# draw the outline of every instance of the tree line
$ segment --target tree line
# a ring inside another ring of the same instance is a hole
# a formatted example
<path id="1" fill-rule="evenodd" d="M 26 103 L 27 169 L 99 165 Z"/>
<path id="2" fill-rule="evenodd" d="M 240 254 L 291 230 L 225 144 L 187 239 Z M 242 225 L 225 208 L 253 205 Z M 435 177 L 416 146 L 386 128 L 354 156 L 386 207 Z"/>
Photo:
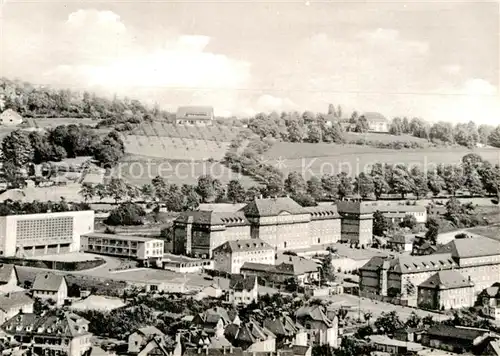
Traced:
<path id="1" fill-rule="evenodd" d="M 124 144 L 117 132 L 113 131 L 102 137 L 96 133 L 94 129 L 90 127 L 82 125 L 61 125 L 49 130 L 46 132 L 17 130 L 13 131 L 5 137 L 2 142 L 2 150 L 4 166 L 4 171 L 9 172 L 9 168 L 14 168 L 14 172 L 19 168 L 25 168 L 30 164 L 38 164 L 50 161 L 60 161 L 65 158 L 73 158 L 81 156 L 93 156 L 101 165 L 106 166 L 113 165 L 124 155 L 125 149 Z"/>
<path id="2" fill-rule="evenodd" d="M 43 202 L 38 201 L 28 202 L 14 201 L 9 199 L 0 203 L 0 216 L 16 215 L 31 214 L 35 214 L 53 212 L 81 211 L 86 210 L 90 210 L 90 206 L 85 203 L 69 203 L 63 198 L 58 202 L 51 201 Z"/>

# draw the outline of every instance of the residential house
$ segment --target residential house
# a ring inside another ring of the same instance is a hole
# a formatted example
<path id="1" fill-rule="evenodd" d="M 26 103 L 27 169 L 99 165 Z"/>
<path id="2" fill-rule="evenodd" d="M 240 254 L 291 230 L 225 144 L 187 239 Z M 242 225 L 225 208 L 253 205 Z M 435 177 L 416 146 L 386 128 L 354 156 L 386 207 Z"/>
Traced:
<path id="1" fill-rule="evenodd" d="M 420 256 L 434 254 L 437 250 L 436 246 L 430 244 L 430 243 L 426 241 L 427 242 L 418 243 L 415 239 L 412 248 L 412 255 Z"/>
<path id="2" fill-rule="evenodd" d="M 173 342 L 165 337 L 160 336 L 156 335 L 151 338 L 141 349 L 137 354 L 137 356 L 182 356 L 182 348 L 180 342 Z"/>
<path id="3" fill-rule="evenodd" d="M 246 277 L 242 275 L 232 275 L 230 280 L 229 291 L 229 302 L 237 305 L 240 304 L 250 304 L 257 301 L 258 297 L 258 280 L 256 276 L 252 276 Z"/>
<path id="4" fill-rule="evenodd" d="M 418 328 L 404 327 L 400 329 L 399 329 L 394 332 L 394 339 L 402 341 L 415 342 L 419 342 L 421 338 L 421 336 L 424 331 L 425 330 Z"/>
<path id="5" fill-rule="evenodd" d="M 39 298 L 43 300 L 50 300 L 54 302 L 58 306 L 63 305 L 68 296 L 68 287 L 66 279 L 64 276 L 51 273 L 42 273 L 36 275 L 32 288 L 33 295 L 35 298 Z"/>
<path id="6" fill-rule="evenodd" d="M 166 335 L 154 326 L 148 326 L 146 327 L 140 328 L 135 331 L 129 335 L 128 340 L 128 354 L 137 354 L 143 349 L 145 345 L 149 343 L 153 337 L 158 336 L 162 337 Z"/>
<path id="7" fill-rule="evenodd" d="M 360 116 L 365 118 L 367 122 L 369 127 L 369 131 L 373 132 L 384 133 L 388 133 L 390 128 L 390 124 L 388 119 L 386 118 L 381 114 L 377 112 L 367 112 Z"/>
<path id="8" fill-rule="evenodd" d="M 33 313 L 34 301 L 24 292 L 12 292 L 0 296 L 0 325 L 20 313 Z"/>
<path id="9" fill-rule="evenodd" d="M 241 240 L 227 241 L 214 249 L 213 253 L 215 270 L 225 272 L 231 274 L 239 274 L 242 266 L 247 262 L 271 265 L 275 265 L 275 250 L 267 243 L 259 239 L 245 239 Z"/>
<path id="10" fill-rule="evenodd" d="M 225 336 L 235 347 L 239 347 L 248 352 L 276 352 L 276 336 L 269 330 L 261 325 L 255 320 L 251 319 L 251 320 L 240 325 L 232 325 L 228 326 L 225 332 Z"/>
<path id="11" fill-rule="evenodd" d="M 218 298 L 222 297 L 223 293 L 223 291 L 219 285 L 215 283 L 211 285 L 206 287 L 196 295 L 198 299 L 211 298 Z"/>
<path id="12" fill-rule="evenodd" d="M 489 343 L 491 335 L 489 331 L 482 329 L 453 326 L 438 324 L 427 329 L 425 333 L 423 333 L 421 341 L 422 345 L 433 348 L 458 353 L 473 353 L 478 349 L 484 347 L 484 343 Z"/>
<path id="13" fill-rule="evenodd" d="M 390 338 L 384 335 L 371 335 L 368 337 L 372 346 L 379 351 L 386 352 L 392 355 L 404 355 L 408 353 L 415 353 L 423 349 L 423 348 L 420 344 L 406 341 L 402 341 L 395 339 Z"/>
<path id="14" fill-rule="evenodd" d="M 496 282 L 492 286 L 485 289 L 479 294 L 479 300 L 483 308 L 483 314 L 484 314 L 495 320 L 500 320 L 500 282 Z"/>
<path id="15" fill-rule="evenodd" d="M 293 356 L 312 356 L 312 348 L 311 346 L 299 345 L 293 345 L 292 348 Z"/>
<path id="16" fill-rule="evenodd" d="M 403 252 L 411 252 L 413 249 L 413 242 L 415 238 L 416 237 L 412 234 L 397 234 L 390 238 L 387 242 L 387 246 L 392 249 L 396 251 Z"/>
<path id="17" fill-rule="evenodd" d="M 186 106 L 182 107 L 179 107 L 176 114 L 176 123 L 182 125 L 196 125 L 205 126 L 213 124 L 214 116 L 214 111 L 213 107 L 203 106 Z"/>
<path id="18" fill-rule="evenodd" d="M 58 310 L 48 312 L 42 315 L 30 314 L 20 314 L 10 319 L 2 325 L 2 329 L 14 340 L 31 349 L 33 353 L 37 355 L 54 354 L 61 354 L 69 356 L 83 356 L 91 350 L 91 338 L 92 334 L 88 331 L 88 326 L 89 322 L 83 318 L 73 313 Z"/>
<path id="19" fill-rule="evenodd" d="M 276 337 L 276 348 L 281 349 L 288 346 L 295 345 L 308 346 L 308 338 L 306 330 L 301 324 L 293 320 L 287 314 L 278 318 L 268 318 L 263 321 L 263 326 L 272 332 Z"/>
<path id="20" fill-rule="evenodd" d="M 456 270 L 444 270 L 434 274 L 425 281 L 418 285 L 418 299 L 417 303 L 420 308 L 432 309 L 439 310 L 456 309 L 474 306 L 475 302 L 474 289 L 474 285 L 469 278 L 464 277 Z"/>
<path id="21" fill-rule="evenodd" d="M 335 348 L 339 348 L 339 342 L 338 340 L 339 336 L 338 319 L 337 315 L 330 319 L 326 316 L 323 306 L 316 305 L 312 306 L 305 306 L 298 309 L 296 313 L 296 318 L 299 323 L 305 327 L 308 334 L 309 342 L 313 344 L 322 345 L 328 345 Z"/>
<path id="22" fill-rule="evenodd" d="M 18 291 L 22 291 L 22 288 L 18 287 L 19 280 L 18 276 L 17 271 L 14 265 L 10 264 L 0 264 L 0 294 Z"/>
<path id="23" fill-rule="evenodd" d="M 231 324 L 240 325 L 240 320 L 236 312 L 232 311 L 234 310 L 229 311 L 221 307 L 214 307 L 196 315 L 193 319 L 191 325 L 198 327 L 209 335 L 223 335 L 226 327 Z"/>
<path id="24" fill-rule="evenodd" d="M 22 116 L 13 110 L 11 109 L 7 109 L 0 114 L 0 124 L 6 126 L 15 126 L 20 125 L 23 121 L 23 120 Z"/>

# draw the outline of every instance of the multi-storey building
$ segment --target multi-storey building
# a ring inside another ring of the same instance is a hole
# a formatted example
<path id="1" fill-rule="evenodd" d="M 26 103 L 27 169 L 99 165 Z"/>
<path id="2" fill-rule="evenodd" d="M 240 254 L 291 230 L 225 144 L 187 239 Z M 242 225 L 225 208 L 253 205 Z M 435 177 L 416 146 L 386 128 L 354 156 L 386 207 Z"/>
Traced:
<path id="1" fill-rule="evenodd" d="M 379 257 L 374 257 L 364 266 L 360 270 L 360 293 L 365 296 L 379 296 L 383 299 L 396 298 L 406 305 L 417 306 L 417 289 L 419 285 L 435 274 L 443 270 L 456 270 L 466 279 L 473 283 L 473 293 L 477 294 L 499 280 L 500 268 L 500 242 L 486 237 L 475 236 L 473 237 L 455 239 L 437 250 L 435 254 L 420 256 L 402 256 L 398 258 L 386 259 Z"/>
<path id="2" fill-rule="evenodd" d="M 436 273 L 418 286 L 418 298 L 417 303 L 419 307 L 427 309 L 443 310 L 452 309 L 456 309 L 474 306 L 475 301 L 473 285 L 470 279 L 463 277 L 457 270 L 444 270 Z"/>
<path id="3" fill-rule="evenodd" d="M 94 228 L 94 211 L 72 211 L 70 212 L 63 212 L 19 215 L 10 215 L 0 217 L 0 255 L 7 257 L 21 257 L 34 256 L 48 254 L 55 254 L 79 251 L 80 247 L 80 239 L 81 235 L 92 232 Z"/>
<path id="4" fill-rule="evenodd" d="M 247 305 L 257 301 L 258 297 L 258 281 L 256 276 L 247 277 L 240 275 L 232 275 L 230 280 L 229 291 L 229 302 L 235 305 L 247 304 Z"/>
<path id="5" fill-rule="evenodd" d="M 151 263 L 162 258 L 164 253 L 164 241 L 159 239 L 135 236 L 98 233 L 92 233 L 90 234 L 86 234 L 81 237 L 81 249 L 86 252 L 132 258 L 142 262 Z"/>
<path id="6" fill-rule="evenodd" d="M 390 202 L 377 202 L 374 206 L 374 210 L 378 210 L 388 219 L 395 223 L 401 222 L 405 217 L 407 215 L 414 216 L 418 224 L 425 224 L 427 221 L 427 207 L 420 205 L 408 205 L 399 203 L 397 204 Z"/>
<path id="7" fill-rule="evenodd" d="M 77 356 L 81 356 L 87 353 L 92 347 L 91 340 L 92 335 L 88 330 L 88 321 L 81 317 L 61 310 L 51 311 L 41 315 L 31 314 L 20 314 L 10 319 L 2 325 L 2 329 L 12 338 L 23 346 L 29 348 L 33 354 L 54 356 L 58 355 Z"/>
<path id="8" fill-rule="evenodd" d="M 340 216 L 335 205 L 330 205 L 326 206 L 322 205 L 322 206 L 309 207 L 303 208 L 311 214 L 311 220 L 309 224 L 309 239 L 311 245 L 322 245 L 336 243 L 340 241 L 341 237 L 341 221 Z"/>
<path id="9" fill-rule="evenodd" d="M 341 240 L 345 242 L 354 243 L 367 246 L 372 244 L 373 238 L 372 231 L 373 233 L 373 221 L 374 203 L 358 201 L 341 201 L 337 203 L 338 211 L 341 217 Z"/>
<path id="10" fill-rule="evenodd" d="M 3 295 L 0 295 L 0 326 L 6 321 L 19 314 L 20 313 L 33 313 L 34 300 L 29 297 L 25 292 L 14 292 Z"/>
<path id="11" fill-rule="evenodd" d="M 40 299 L 45 300 L 50 300 L 54 302 L 57 306 L 63 305 L 68 296 L 68 285 L 66 280 L 64 276 L 56 274 L 50 273 L 43 273 L 41 274 L 37 274 L 33 283 L 32 290 L 33 296 Z"/>
<path id="12" fill-rule="evenodd" d="M 174 253 L 193 255 L 203 257 L 212 257 L 212 251 L 217 247 L 227 241 L 241 240 L 250 238 L 250 226 L 245 216 L 241 213 L 227 213 L 208 211 L 192 211 L 183 213 L 174 221 L 174 230 L 173 247 Z"/>
<path id="13" fill-rule="evenodd" d="M 250 262 L 269 265 L 275 265 L 275 250 L 268 244 L 259 239 L 247 239 L 243 240 L 228 241 L 217 247 L 213 250 L 214 262 L 214 269 L 232 274 L 239 274 L 241 268 L 245 263 Z"/>

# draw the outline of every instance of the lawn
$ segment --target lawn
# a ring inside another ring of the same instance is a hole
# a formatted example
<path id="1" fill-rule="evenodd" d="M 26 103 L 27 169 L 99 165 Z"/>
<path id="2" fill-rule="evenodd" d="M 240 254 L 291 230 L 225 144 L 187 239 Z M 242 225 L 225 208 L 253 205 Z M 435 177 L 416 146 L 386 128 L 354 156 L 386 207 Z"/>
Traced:
<path id="1" fill-rule="evenodd" d="M 460 163 L 463 156 L 472 152 L 481 155 L 484 159 L 496 164 L 500 162 L 500 149 L 485 148 L 470 150 L 463 148 L 437 148 L 406 150 L 379 149 L 362 146 L 327 144 L 293 143 L 277 143 L 263 156 L 263 161 L 278 168 L 285 174 L 294 171 L 300 172 L 307 180 L 312 176 L 321 176 L 325 174 L 337 174 L 342 171 L 350 175 L 356 175 L 364 171 L 370 171 L 370 167 L 375 163 L 398 164 L 405 164 L 429 169 L 439 164 Z"/>
<path id="2" fill-rule="evenodd" d="M 148 159 L 144 158 L 140 159 L 121 162 L 112 170 L 112 176 L 123 178 L 126 182 L 136 185 L 141 185 L 152 182 L 150 181 L 157 176 L 161 176 L 170 184 L 196 184 L 199 177 L 208 174 L 226 184 L 232 179 L 238 179 L 243 186 L 248 187 L 257 185 L 250 177 L 239 175 L 218 162 L 180 160 L 158 159 Z"/>
<path id="3" fill-rule="evenodd" d="M 419 138 L 409 135 L 393 135 L 386 133 L 381 133 L 371 132 L 365 133 L 345 132 L 344 136 L 347 142 L 360 140 L 371 141 L 376 141 L 384 143 L 401 142 L 417 142 L 425 146 L 429 145 L 429 141 L 425 139 Z"/>

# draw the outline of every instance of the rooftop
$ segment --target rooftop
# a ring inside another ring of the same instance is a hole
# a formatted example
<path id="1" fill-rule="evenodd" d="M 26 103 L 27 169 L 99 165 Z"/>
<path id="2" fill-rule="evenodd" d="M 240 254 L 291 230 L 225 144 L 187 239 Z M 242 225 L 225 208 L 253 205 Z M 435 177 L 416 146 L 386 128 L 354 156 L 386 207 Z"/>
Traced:
<path id="1" fill-rule="evenodd" d="M 261 217 L 276 216 L 281 214 L 286 213 L 294 215 L 299 214 L 307 214 L 307 211 L 290 197 L 279 197 L 275 198 L 258 198 L 254 200 L 240 210 L 244 212 L 245 216 L 257 217 Z"/>
<path id="2" fill-rule="evenodd" d="M 227 241 L 221 245 L 216 248 L 216 250 L 221 251 L 226 251 L 234 253 L 235 252 L 255 251 L 259 251 L 266 250 L 264 251 L 275 250 L 269 244 L 259 239 L 246 239 L 242 240 Z"/>
<path id="3" fill-rule="evenodd" d="M 467 278 L 466 278 L 457 271 L 455 270 L 446 270 L 444 271 L 440 271 L 436 273 L 420 284 L 419 283 L 419 287 L 429 288 L 443 290 L 470 287 L 475 285 Z"/>
<path id="4" fill-rule="evenodd" d="M 488 256 L 500 255 L 500 242 L 491 238 L 476 235 L 471 237 L 455 239 L 447 244 L 437 249 L 436 254 L 445 253 L 451 253 L 451 256 L 458 258 L 468 258 Z"/>
<path id="5" fill-rule="evenodd" d="M 474 328 L 458 327 L 440 324 L 428 328 L 426 332 L 428 335 L 441 337 L 461 339 L 464 340 L 473 341 L 477 338 L 483 336 L 489 332 L 488 330 L 478 329 Z"/>
<path id="6" fill-rule="evenodd" d="M 33 303 L 35 302 L 24 292 L 12 292 L 4 295 L 0 295 L 0 309 L 7 313 L 8 313 L 15 308 L 17 312 L 22 306 Z"/>
<path id="7" fill-rule="evenodd" d="M 244 291 L 244 290 L 248 291 L 252 290 L 257 283 L 257 277 L 253 276 L 245 277 L 242 275 L 232 275 L 230 279 L 230 283 L 229 287 L 231 290 L 240 291 Z"/>
<path id="8" fill-rule="evenodd" d="M 225 212 L 202 210 L 198 211 L 189 211 L 181 213 L 176 219 L 175 221 L 179 223 L 186 223 L 190 222 L 196 224 L 209 225 L 240 226 L 249 224 L 243 213 L 239 212 Z"/>
<path id="9" fill-rule="evenodd" d="M 376 271 L 382 268 L 386 268 L 390 271 L 397 273 L 415 273 L 429 271 L 437 271 L 459 267 L 452 258 L 450 254 L 430 254 L 432 255 L 416 256 L 401 256 L 397 258 L 387 258 L 376 256 L 370 259 L 361 269 L 364 270 L 369 270 Z"/>
<path id="10" fill-rule="evenodd" d="M 125 241 L 142 242 L 157 241 L 161 241 L 161 240 L 154 238 L 145 237 L 129 235 L 108 234 L 104 233 L 99 233 L 96 232 L 92 233 L 88 233 L 81 236 L 96 238 L 115 240 Z"/>
<path id="11" fill-rule="evenodd" d="M 309 207 L 305 207 L 304 209 L 311 214 L 311 219 L 314 220 L 330 219 L 335 218 L 340 218 L 340 215 L 338 213 L 337 206 L 335 205 L 318 205 L 320 206 Z"/>
<path id="12" fill-rule="evenodd" d="M 10 264 L 0 264 L 0 284 L 9 282 L 13 272 L 16 273 L 16 271 L 14 265 Z"/>
<path id="13" fill-rule="evenodd" d="M 48 291 L 57 292 L 62 284 L 65 280 L 64 276 L 51 273 L 43 273 L 41 274 L 37 274 L 34 281 L 32 288 L 35 291 Z"/>
<path id="14" fill-rule="evenodd" d="M 207 106 L 183 106 L 178 108 L 176 115 L 176 119 L 192 119 L 205 120 L 209 120 L 213 118 L 213 107 Z"/>
<path id="15" fill-rule="evenodd" d="M 374 122 L 389 123 L 389 120 L 386 118 L 381 114 L 377 112 L 366 112 L 361 116 L 364 116 L 368 122 Z"/>

